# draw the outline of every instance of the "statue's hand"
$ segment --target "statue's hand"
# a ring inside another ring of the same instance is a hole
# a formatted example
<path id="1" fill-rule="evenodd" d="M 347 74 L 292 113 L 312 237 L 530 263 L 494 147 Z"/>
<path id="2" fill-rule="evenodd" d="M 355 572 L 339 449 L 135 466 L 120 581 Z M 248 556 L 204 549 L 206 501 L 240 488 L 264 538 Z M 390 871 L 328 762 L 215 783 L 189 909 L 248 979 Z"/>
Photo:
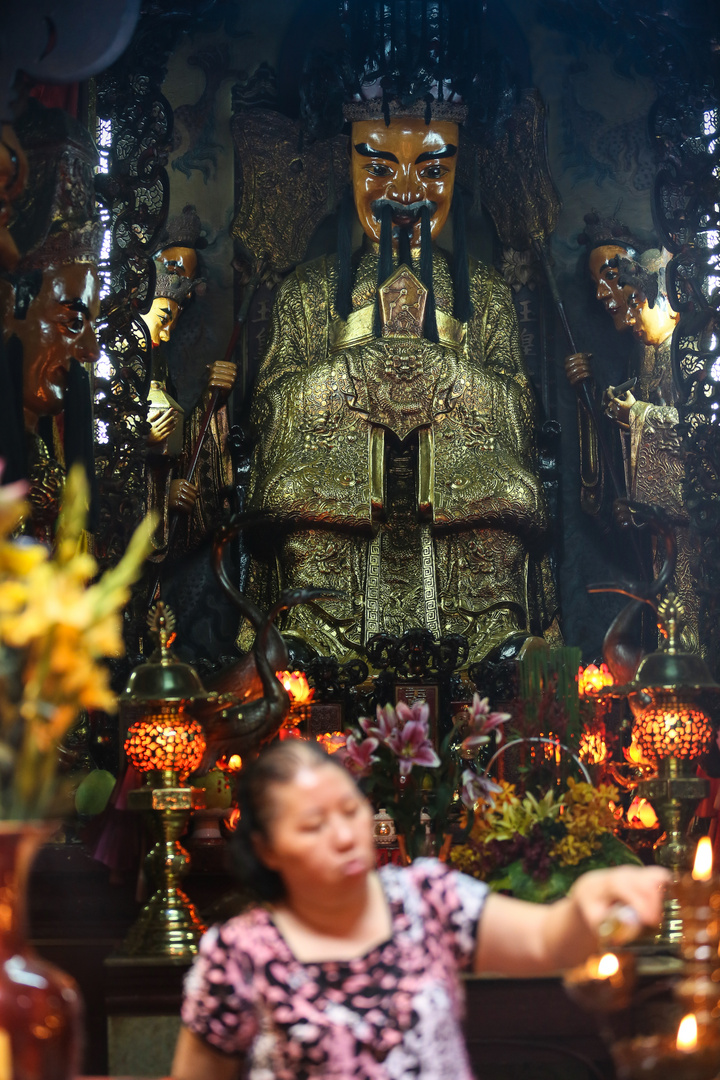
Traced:
<path id="1" fill-rule="evenodd" d="M 170 485 L 169 502 L 170 509 L 188 514 L 192 512 L 196 502 L 198 494 L 198 489 L 195 485 L 184 479 L 180 480 L 173 480 Z"/>
<path id="2" fill-rule="evenodd" d="M 148 446 L 154 446 L 160 444 L 168 437 L 177 426 L 179 415 L 175 409 L 166 409 L 159 413 L 150 424 L 150 432 L 148 436 Z"/>
<path id="3" fill-rule="evenodd" d="M 210 366 L 207 387 L 209 391 L 219 390 L 222 397 L 227 397 L 232 390 L 236 380 L 237 374 L 237 365 L 231 362 L 223 361 L 217 361 Z"/>
<path id="4" fill-rule="evenodd" d="M 629 430 L 630 422 L 630 410 L 637 401 L 631 391 L 626 391 L 617 397 L 614 392 L 615 388 L 612 386 L 608 387 L 603 396 L 603 405 L 605 413 L 620 426 Z"/>

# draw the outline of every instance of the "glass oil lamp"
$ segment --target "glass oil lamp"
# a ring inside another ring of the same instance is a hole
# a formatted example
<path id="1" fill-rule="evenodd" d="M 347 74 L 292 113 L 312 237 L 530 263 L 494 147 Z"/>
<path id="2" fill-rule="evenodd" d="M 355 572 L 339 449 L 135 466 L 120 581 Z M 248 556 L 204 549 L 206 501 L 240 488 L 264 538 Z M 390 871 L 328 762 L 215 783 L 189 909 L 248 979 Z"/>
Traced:
<path id="1" fill-rule="evenodd" d="M 564 976 L 563 985 L 569 997 L 584 1009 L 595 1012 L 609 1012 L 624 1009 L 629 1005 L 633 988 L 635 984 L 635 957 L 630 953 L 617 951 L 592 956 L 583 964 L 569 970 Z"/>
<path id="2" fill-rule="evenodd" d="M 689 1013 L 682 1018 L 675 1033 L 638 1036 L 616 1042 L 611 1049 L 619 1080 L 715 1080 L 720 1072 L 720 1036 L 715 1028 L 700 1025 L 694 1013 Z"/>
<path id="3" fill-rule="evenodd" d="M 126 756 L 145 777 L 145 784 L 127 795 L 129 809 L 145 811 L 159 824 L 159 837 L 148 856 L 148 868 L 160 881 L 122 945 L 121 952 L 125 955 L 183 959 L 195 955 L 204 927 L 197 912 L 178 882 L 189 870 L 189 855 L 180 843 L 191 812 L 205 806 L 205 791 L 188 785 L 188 777 L 201 763 L 206 745 L 202 727 L 189 713 L 192 704 L 207 697 L 195 669 L 175 659 L 170 649 L 174 627 L 173 613 L 160 602 L 152 611 L 149 620 L 151 631 L 157 638 L 158 648 L 150 660 L 133 670 L 121 699 L 122 714 L 130 722 L 125 743 Z"/>

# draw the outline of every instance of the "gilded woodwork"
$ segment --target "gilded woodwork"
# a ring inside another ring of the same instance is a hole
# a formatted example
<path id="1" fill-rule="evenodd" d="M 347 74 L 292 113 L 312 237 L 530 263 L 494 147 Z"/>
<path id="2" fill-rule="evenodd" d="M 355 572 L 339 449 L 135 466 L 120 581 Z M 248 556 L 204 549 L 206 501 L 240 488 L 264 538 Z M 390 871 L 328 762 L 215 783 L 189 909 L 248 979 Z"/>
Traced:
<path id="1" fill-rule="evenodd" d="M 267 258 L 276 270 L 288 269 L 303 258 L 312 234 L 325 216 L 334 212 L 339 194 L 347 182 L 347 139 L 341 136 L 301 147 L 298 123 L 269 108 L 239 111 L 232 119 L 231 128 L 242 185 L 238 212 L 231 227 L 231 234 L 247 252 Z"/>

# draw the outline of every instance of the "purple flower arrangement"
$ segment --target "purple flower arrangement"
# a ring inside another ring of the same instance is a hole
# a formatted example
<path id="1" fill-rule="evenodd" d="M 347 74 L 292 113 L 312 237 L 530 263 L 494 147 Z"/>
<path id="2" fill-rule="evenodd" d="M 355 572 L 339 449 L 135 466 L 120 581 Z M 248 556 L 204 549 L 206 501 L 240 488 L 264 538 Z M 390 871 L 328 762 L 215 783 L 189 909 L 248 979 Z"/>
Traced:
<path id="1" fill-rule="evenodd" d="M 409 856 L 414 857 L 426 851 L 425 825 L 420 820 L 425 810 L 438 848 L 450 827 L 448 817 L 452 804 L 458 800 L 470 811 L 468 829 L 472 823 L 472 812 L 478 803 L 492 800 L 499 787 L 477 769 L 473 758 L 494 737 L 498 743 L 502 741 L 502 725 L 510 718 L 508 714 L 491 711 L 488 700 L 475 694 L 472 704 L 456 716 L 451 730 L 437 750 L 430 737 L 428 704 L 422 703 L 377 706 L 375 717 L 364 717 L 359 722 L 359 729 L 348 734 L 343 756 L 345 765 L 357 778 L 376 806 L 386 808 L 394 820 L 397 832 L 404 836 Z"/>

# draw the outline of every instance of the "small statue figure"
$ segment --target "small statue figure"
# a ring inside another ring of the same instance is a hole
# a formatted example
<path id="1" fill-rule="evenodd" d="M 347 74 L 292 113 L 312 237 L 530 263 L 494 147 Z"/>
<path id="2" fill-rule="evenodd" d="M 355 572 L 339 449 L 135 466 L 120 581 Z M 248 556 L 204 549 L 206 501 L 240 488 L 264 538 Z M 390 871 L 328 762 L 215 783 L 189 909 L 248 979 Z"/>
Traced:
<path id="1" fill-rule="evenodd" d="M 198 277 L 198 249 L 206 245 L 200 234 L 200 221 L 193 207 L 187 206 L 178 217 L 170 219 L 161 237 L 166 244 L 154 257 L 161 272 L 157 276 L 153 301 L 148 312 L 139 316 L 147 327 L 152 345 L 152 378 L 148 400 L 150 431 L 148 439 L 148 506 L 160 512 L 160 523 L 156 536 L 155 561 L 164 559 L 168 552 L 170 512 L 177 511 L 188 519 L 181 545 L 182 551 L 191 548 L 210 533 L 217 522 L 217 493 L 230 484 L 229 457 L 225 451 L 228 428 L 226 410 L 222 407 L 235 382 L 237 371 L 235 363 L 217 361 L 209 367 L 206 386 L 201 400 L 186 420 L 184 411 L 173 395 L 162 347 L 169 342 L 182 312 L 198 287 L 204 287 L 204 280 Z M 201 493 L 198 485 L 184 478 L 187 464 L 198 436 L 201 419 L 210 396 L 217 390 L 221 396 L 220 407 L 212 417 L 204 450 L 203 469 L 211 469 L 215 480 Z"/>
<path id="2" fill-rule="evenodd" d="M 633 501 L 658 505 L 676 520 L 678 552 L 674 588 L 686 613 L 682 632 L 683 648 L 691 653 L 700 651 L 698 632 L 699 600 L 692 571 L 693 545 L 685 524 L 688 520 L 683 495 L 685 464 L 678 414 L 679 394 L 672 374 L 671 341 L 679 316 L 669 305 L 665 285 L 665 268 L 670 257 L 667 251 L 650 248 L 645 250 L 619 222 L 588 214 L 583 240 L 591 245 L 589 268 L 597 287 L 597 296 L 610 312 L 617 330 L 630 330 L 643 348 L 637 371 L 636 389 L 616 393 L 613 385 L 607 388 L 602 398 L 606 414 L 617 424 L 621 434 L 628 497 Z M 656 573 L 663 559 L 662 551 L 654 555 Z M 597 243 L 608 238 L 618 238 L 615 245 Z"/>
<path id="3" fill-rule="evenodd" d="M 0 455 L 7 461 L 3 481 L 26 477 L 30 482 L 31 519 L 25 528 L 39 539 L 51 543 L 66 469 L 77 460 L 83 461 L 89 476 L 94 480 L 91 405 L 88 375 L 82 365 L 93 364 L 100 356 L 94 325 L 99 312 L 99 281 L 96 269 L 102 231 L 95 212 L 93 172 L 98 156 L 87 130 L 60 109 L 47 110 L 32 101 L 14 126 L 27 156 L 30 177 L 25 195 L 17 201 L 17 217 L 11 232 L 22 255 L 12 276 L 0 282 L 0 299 L 5 357 L 2 408 L 5 419 L 0 428 Z"/>
<path id="4" fill-rule="evenodd" d="M 610 316 L 617 331 L 622 332 L 630 328 L 628 304 L 633 291 L 632 285 L 620 283 L 620 260 L 637 257 L 642 250 L 642 245 L 632 235 L 626 226 L 613 218 L 603 218 L 597 212 L 593 211 L 585 216 L 585 230 L 578 238 L 578 242 L 586 246 L 588 254 L 588 270 L 596 286 L 596 296 Z"/>
<path id="5" fill-rule="evenodd" d="M 187 204 L 180 214 L 169 218 L 158 239 L 158 246 L 154 257 L 158 273 L 183 277 L 192 281 L 196 279 L 198 270 L 198 252 L 207 247 L 207 240 L 202 234 L 202 226 L 194 204 Z"/>

